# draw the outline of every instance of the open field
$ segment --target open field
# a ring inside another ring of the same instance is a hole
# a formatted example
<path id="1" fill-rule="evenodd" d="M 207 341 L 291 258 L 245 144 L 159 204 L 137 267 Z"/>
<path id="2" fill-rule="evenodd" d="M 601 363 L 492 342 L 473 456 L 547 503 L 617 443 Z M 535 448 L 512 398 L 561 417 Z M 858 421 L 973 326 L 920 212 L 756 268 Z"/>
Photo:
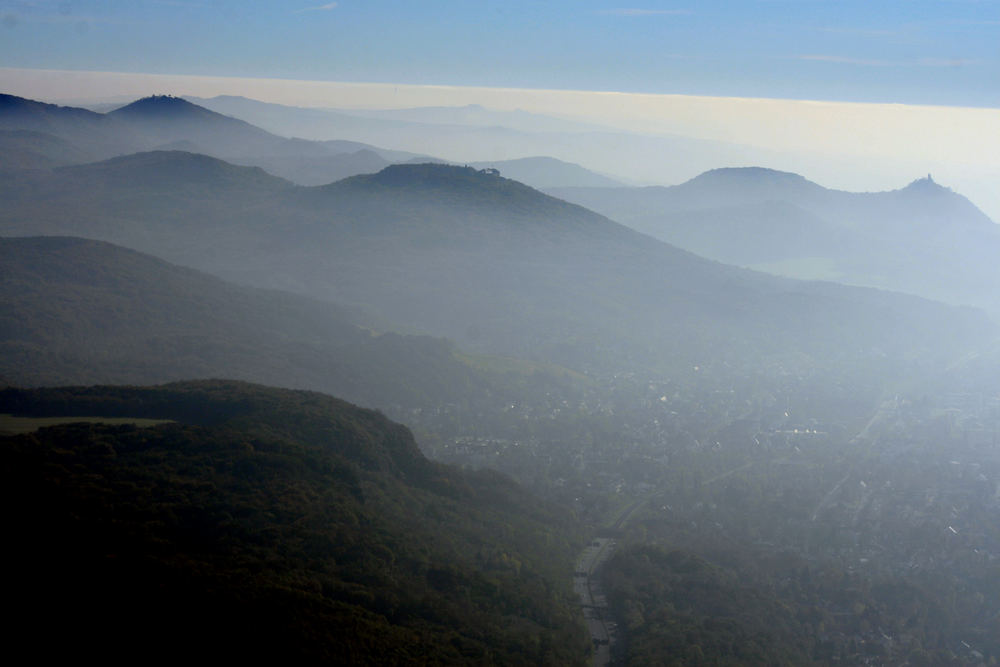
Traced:
<path id="1" fill-rule="evenodd" d="M 32 432 L 44 427 L 62 424 L 83 422 L 94 423 L 121 424 L 130 424 L 142 427 L 148 427 L 163 423 L 167 423 L 172 420 L 163 420 L 121 417 L 79 416 L 53 417 L 18 417 L 11 414 L 0 414 L 0 435 L 11 435 Z"/>

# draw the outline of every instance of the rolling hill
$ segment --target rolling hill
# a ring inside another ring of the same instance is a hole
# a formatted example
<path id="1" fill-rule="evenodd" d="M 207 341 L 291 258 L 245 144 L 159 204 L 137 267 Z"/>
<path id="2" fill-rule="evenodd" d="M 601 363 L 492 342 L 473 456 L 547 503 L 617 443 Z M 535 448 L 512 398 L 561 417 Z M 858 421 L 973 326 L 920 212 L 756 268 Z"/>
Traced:
<path id="1" fill-rule="evenodd" d="M 74 234 L 109 240 L 240 282 L 288 290 L 367 309 L 385 319 L 486 351 L 547 360 L 579 369 L 732 368 L 747 364 L 760 367 L 800 353 L 819 363 L 857 363 L 858 359 L 888 359 L 884 363 L 930 363 L 990 334 L 991 326 L 975 314 L 900 295 L 776 278 L 711 262 L 620 226 L 599 215 L 491 173 L 444 165 L 393 165 L 374 175 L 353 177 L 324 187 L 300 188 L 258 172 L 178 151 L 124 157 L 104 163 L 26 175 L 0 184 L 0 193 L 8 204 L 0 215 L 0 231 L 5 234 Z M 157 184 L 161 173 L 176 174 L 169 186 Z M 208 186 L 202 174 L 206 169 L 221 175 Z"/>
<path id="2" fill-rule="evenodd" d="M 177 97 L 161 96 L 146 97 L 104 113 L 42 103 L 4 94 L 0 99 L 0 146 L 7 148 L 0 156 L 0 170 L 8 171 L 79 164 L 142 151 L 159 150 L 182 150 L 215 156 L 241 165 L 261 167 L 271 173 L 304 185 L 324 184 L 352 175 L 377 171 L 394 161 L 412 159 L 415 154 L 381 150 L 364 143 L 344 141 L 315 141 L 277 136 L 239 119 L 210 110 Z M 35 133 L 30 138 L 16 133 Z"/>
<path id="3" fill-rule="evenodd" d="M 528 157 L 516 159 L 487 162 L 476 162 L 468 164 L 476 169 L 495 168 L 504 176 L 540 190 L 559 187 L 613 187 L 622 185 L 618 181 L 586 169 L 578 165 L 547 157 Z"/>
<path id="4" fill-rule="evenodd" d="M 49 168 L 69 163 L 79 163 L 89 161 L 89 155 L 70 143 L 52 134 L 29 130 L 0 130 L 0 154 L 4 155 L 0 167 L 0 171 L 16 171 L 26 169 L 34 169 Z"/>
<path id="5" fill-rule="evenodd" d="M 71 146 L 64 155 L 58 157 L 59 163 L 69 163 L 80 157 L 81 150 L 89 160 L 98 160 L 140 149 L 141 139 L 106 115 L 78 108 L 48 104 L 6 94 L 0 94 L 0 129 L 8 131 L 25 131 L 41 133 L 59 138 Z M 5 157 L 3 164 L 8 164 Z"/>
<path id="6" fill-rule="evenodd" d="M 388 333 L 377 335 L 353 323 L 360 315 L 326 303 L 279 292 L 240 287 L 211 276 L 103 242 L 74 238 L 0 238 L 0 381 L 21 386 L 105 383 L 143 384 L 191 378 L 228 377 L 291 387 L 325 390 L 363 404 L 382 407 L 422 407 L 479 400 L 493 392 L 502 392 L 498 380 L 459 361 L 454 346 L 444 340 Z"/>
<path id="7" fill-rule="evenodd" d="M 873 193 L 853 193 L 826 189 L 795 174 L 757 168 L 715 169 L 678 186 L 642 188 L 552 189 L 550 193 L 591 208 L 636 229 L 709 258 L 792 277 L 820 278 L 911 293 L 953 303 L 975 305 L 1000 314 L 996 288 L 999 278 L 994 259 L 1000 251 L 1000 229 L 965 197 L 924 177 L 899 190 Z"/>
<path id="8" fill-rule="evenodd" d="M 355 175 L 376 172 L 393 163 L 436 160 L 416 153 L 383 149 L 361 142 L 330 138 L 348 136 L 356 125 L 403 127 L 409 132 L 440 131 L 439 125 L 351 116 L 320 109 L 303 109 L 263 103 L 243 98 L 224 97 L 208 99 L 155 96 L 143 98 L 103 113 L 39 103 L 7 95 L 0 102 L 0 128 L 5 132 L 35 132 L 35 146 L 21 146 L 26 141 L 0 136 L 0 146 L 9 145 L 0 169 L 40 168 L 83 163 L 112 156 L 146 150 L 178 150 L 208 154 L 238 164 L 261 167 L 268 172 L 301 185 L 321 185 Z M 547 157 L 529 157 L 520 159 L 478 163 L 472 166 L 497 168 L 510 177 L 538 188 L 573 186 L 618 186 L 619 182 L 570 163 Z M 280 137 L 245 121 L 249 120 L 284 133 Z M 530 114 L 505 115 L 510 120 L 535 118 Z M 303 140 L 302 135 L 313 136 L 316 140 Z M 317 123 L 326 130 L 312 130 Z"/>
<path id="9" fill-rule="evenodd" d="M 98 387 L 0 391 L 0 412 L 32 416 L 153 416 L 173 422 L 152 426 L 69 423 L 0 439 L 0 482 L 7 539 L 6 560 L 19 573 L 4 596 L 19 612 L 10 623 L 10 646 L 55 660 L 96 656 L 108 664 L 173 664 L 196 656 L 210 660 L 289 661 L 298 664 L 584 664 L 588 647 L 569 584 L 572 555 L 581 538 L 572 517 L 537 500 L 497 473 L 461 471 L 426 460 L 408 430 L 379 414 L 324 395 L 217 380 L 148 387 Z"/>

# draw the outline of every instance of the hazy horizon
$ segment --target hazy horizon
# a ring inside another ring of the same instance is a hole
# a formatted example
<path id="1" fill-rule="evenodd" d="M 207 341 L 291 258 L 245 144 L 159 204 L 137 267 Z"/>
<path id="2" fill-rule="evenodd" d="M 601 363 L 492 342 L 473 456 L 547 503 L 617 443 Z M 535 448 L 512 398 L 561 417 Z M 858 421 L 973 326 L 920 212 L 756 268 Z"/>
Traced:
<path id="1" fill-rule="evenodd" d="M 675 185 L 713 167 L 760 166 L 795 172 L 828 187 L 856 191 L 896 189 L 927 173 L 976 202 L 994 221 L 1000 221 L 1000 163 L 1000 100 L 998 39 L 1000 20 L 997 2 L 890 1 L 877 4 L 849 2 L 655 2 L 625 6 L 601 1 L 536 3 L 516 2 L 470 4 L 448 0 L 418 6 L 380 1 L 300 3 L 176 2 L 101 3 L 44 1 L 0 4 L 0 90 L 41 100 L 90 100 L 161 93 L 207 97 L 225 93 L 289 105 L 348 109 L 479 105 L 500 111 L 517 109 L 585 121 L 640 135 L 673 135 L 728 144 L 724 151 L 662 149 L 668 154 L 588 153 L 584 146 L 568 146 L 556 157 L 635 182 Z M 477 161 L 525 157 L 530 144 L 514 150 L 498 142 L 491 146 L 451 146 L 447 159 Z"/>
<path id="2" fill-rule="evenodd" d="M 207 97 L 234 95 L 283 105 L 350 110 L 479 105 L 499 111 L 521 110 L 605 127 L 612 131 L 660 137 L 683 137 L 724 143 L 723 159 L 696 150 L 682 159 L 654 161 L 624 155 L 612 165 L 602 164 L 607 158 L 587 155 L 584 145 L 554 157 L 577 162 L 588 168 L 643 184 L 677 184 L 715 167 L 758 166 L 795 172 L 826 187 L 854 191 L 895 190 L 929 173 L 939 182 L 968 197 L 995 221 L 1000 220 L 1000 195 L 993 186 L 1000 175 L 994 156 L 1000 153 L 1000 116 L 995 109 L 786 99 L 660 95 L 600 91 L 554 90 L 343 82 L 0 68 L 0 88 L 9 93 L 61 104 L 133 99 L 154 93 Z M 532 150 L 503 154 L 504 148 L 478 145 L 440 155 L 446 159 L 476 161 L 526 157 Z"/>

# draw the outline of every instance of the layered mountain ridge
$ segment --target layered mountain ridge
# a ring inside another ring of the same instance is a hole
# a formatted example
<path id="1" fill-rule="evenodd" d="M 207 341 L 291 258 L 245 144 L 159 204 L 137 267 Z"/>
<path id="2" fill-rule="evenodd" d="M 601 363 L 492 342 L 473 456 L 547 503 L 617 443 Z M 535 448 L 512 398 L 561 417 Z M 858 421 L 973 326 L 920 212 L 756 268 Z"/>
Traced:
<path id="1" fill-rule="evenodd" d="M 33 131 L 48 134 L 48 143 L 63 142 L 63 147 L 50 146 L 40 154 L 21 154 L 25 147 L 0 135 L 0 171 L 83 163 L 148 150 L 180 150 L 203 153 L 244 165 L 256 166 L 301 185 L 320 185 L 358 174 L 376 172 L 392 163 L 441 160 L 416 153 L 380 148 L 368 143 L 332 138 L 327 133 L 321 141 L 295 138 L 308 127 L 308 119 L 324 110 L 299 110 L 305 116 L 291 126 L 288 136 L 278 136 L 237 117 L 251 100 L 231 105 L 217 98 L 214 111 L 180 97 L 156 94 L 103 113 L 42 103 L 8 95 L 0 99 L 0 131 Z M 567 185 L 615 185 L 613 181 L 572 164 L 542 157 L 500 162 L 498 166 L 539 187 Z M 251 108 L 264 110 L 280 106 L 253 102 Z M 358 117 L 357 122 L 381 122 Z"/>
<path id="2" fill-rule="evenodd" d="M 310 392 L 273 389 L 229 380 L 185 381 L 164 386 L 0 389 L 0 429 L 33 431 L 0 441 L 4 521 L 13 537 L 15 636 L 37 647 L 59 626 L 68 653 L 97 653 L 123 664 L 175 637 L 159 658 L 175 664 L 195 653 L 221 659 L 383 664 L 577 664 L 589 651 L 570 593 L 572 552 L 588 542 L 572 578 L 587 616 L 617 615 L 635 656 L 804 664 L 878 659 L 931 663 L 911 648 L 924 644 L 943 659 L 959 642 L 986 648 L 993 603 L 989 530 L 998 465 L 990 458 L 997 328 L 983 312 L 882 290 L 775 276 L 714 261 L 635 230 L 637 219 L 669 223 L 711 237 L 718 253 L 759 253 L 759 264 L 818 259 L 830 275 L 876 266 L 880 281 L 905 277 L 906 262 L 924 263 L 924 282 L 941 288 L 939 257 L 958 252 L 989 288 L 965 245 L 978 233 L 982 258 L 993 252 L 989 232 L 970 203 L 925 178 L 893 193 L 836 193 L 794 174 L 758 168 L 713 170 L 675 188 L 574 190 L 634 217 L 619 221 L 483 168 L 414 161 L 307 187 L 273 175 L 264 163 L 324 174 L 335 168 L 322 151 L 345 150 L 371 164 L 386 157 L 350 143 L 307 144 L 276 137 L 173 98 L 153 97 L 80 125 L 103 123 L 144 150 L 70 166 L 57 159 L 71 142 L 37 129 L 4 129 L 0 140 L 19 148 L 0 183 L 0 384 L 143 383 L 218 376 L 324 391 L 387 410 L 420 433 L 422 450 L 464 466 L 503 469 L 565 509 L 551 508 L 496 473 L 460 471 L 424 459 L 411 433 L 380 414 Z M 607 564 L 609 608 L 602 613 L 591 591 L 595 567 L 614 546 L 609 537 L 586 540 L 573 515 L 612 528 L 624 546 Z M 922 239 L 893 255 L 891 247 L 912 236 Z"/>
<path id="3" fill-rule="evenodd" d="M 262 287 L 286 289 L 370 310 L 379 317 L 487 351 L 547 360 L 577 368 L 588 367 L 598 350 L 615 350 L 616 363 L 700 366 L 723 363 L 739 350 L 774 356 L 793 349 L 825 357 L 848 339 L 863 349 L 897 350 L 907 356 L 930 345 L 941 333 L 939 307 L 885 294 L 788 281 L 720 265 L 650 239 L 587 210 L 545 195 L 489 171 L 435 164 L 394 165 L 372 176 L 359 176 L 318 188 L 294 187 L 257 172 L 182 153 L 154 153 L 37 174 L 25 174 L 0 186 L 8 205 L 0 217 L 3 234 L 69 234 L 90 236 L 159 255 L 175 262 Z M 973 315 L 957 311 L 944 317 L 956 326 L 944 337 L 970 340 L 986 329 Z M 869 317 L 871 308 L 892 310 L 897 316 L 889 328 Z M 226 175 L 212 187 L 203 187 L 203 170 Z M 668 350 L 656 343 L 665 337 L 674 340 Z M 161 184 L 159 172 L 179 174 Z"/>
<path id="4" fill-rule="evenodd" d="M 68 237 L 0 238 L 0 381 L 18 386 L 107 383 L 147 384 L 196 377 L 230 377 L 281 386 L 324 390 L 358 403 L 385 408 L 415 408 L 479 400 L 502 389 L 496 379 L 459 361 L 452 345 L 442 340 L 388 333 L 377 335 L 355 323 L 365 316 L 332 305 L 288 294 L 236 286 L 209 275 L 171 265 L 153 257 L 102 242 Z"/>
<path id="5" fill-rule="evenodd" d="M 633 228 L 709 258 L 791 277 L 810 279 L 818 278 L 911 293 L 943 301 L 986 308 L 995 315 L 1000 313 L 1000 304 L 993 286 L 999 277 L 993 259 L 1000 250 L 1000 232 L 995 224 L 967 198 L 935 182 L 931 176 L 915 180 L 903 188 L 887 192 L 855 193 L 827 189 L 794 174 L 756 168 L 731 168 L 711 171 L 678 186 L 641 188 L 553 189 L 550 193 L 591 208 Z"/>

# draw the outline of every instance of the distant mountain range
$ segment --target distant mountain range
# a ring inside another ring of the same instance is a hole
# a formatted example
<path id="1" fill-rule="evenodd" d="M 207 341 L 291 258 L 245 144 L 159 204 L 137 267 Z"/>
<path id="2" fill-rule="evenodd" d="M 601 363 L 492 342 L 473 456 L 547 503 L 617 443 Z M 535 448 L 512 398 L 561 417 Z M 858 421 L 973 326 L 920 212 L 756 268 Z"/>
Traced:
<path id="1" fill-rule="evenodd" d="M 460 106 L 393 109 L 338 109 L 292 106 L 263 102 L 240 96 L 223 95 L 210 98 L 186 97 L 189 101 L 221 113 L 246 120 L 277 134 L 322 140 L 333 134 L 362 131 L 407 129 L 412 132 L 427 131 L 430 126 L 449 128 L 502 127 L 519 132 L 555 132 L 604 130 L 601 126 L 519 110 L 499 111 L 475 104 Z"/>
<path id="2" fill-rule="evenodd" d="M 742 164 L 769 159 L 773 153 L 754 147 L 677 135 L 649 135 L 520 110 L 502 111 L 476 105 L 384 110 L 307 108 L 268 103 L 237 96 L 188 99 L 218 112 L 237 117 L 281 135 L 320 140 L 340 138 L 432 156 L 457 164 L 508 162 L 531 156 L 546 156 L 594 170 L 613 180 L 639 184 L 670 182 L 696 171 L 724 164 Z M 550 178 L 543 181 L 522 181 L 534 187 L 555 187 Z M 599 184 L 580 182 L 559 185 L 589 186 Z M 521 181 L 525 173 L 509 175 Z"/>
<path id="3" fill-rule="evenodd" d="M 527 157 L 518 159 L 489 162 L 474 162 L 467 165 L 479 169 L 496 168 L 503 176 L 526 184 L 538 189 L 565 187 L 611 187 L 622 186 L 621 182 L 583 168 L 578 165 L 546 157 Z"/>
<path id="4" fill-rule="evenodd" d="M 268 172 L 301 185 L 321 185 L 355 175 L 379 171 L 392 163 L 438 160 L 422 154 L 381 148 L 366 143 L 335 138 L 354 134 L 334 131 L 322 133 L 324 140 L 316 141 L 299 138 L 309 127 L 309 119 L 318 113 L 324 124 L 330 120 L 328 112 L 280 107 L 241 98 L 212 98 L 221 114 L 178 97 L 154 96 L 110 109 L 105 113 L 41 103 L 0 94 L 0 171 L 78 164 L 141 151 L 156 150 L 181 150 L 214 156 L 236 164 L 261 167 Z M 538 187 L 587 186 L 612 186 L 621 184 L 572 164 L 549 158 L 540 157 L 490 163 L 492 167 L 510 171 L 510 176 Z M 282 125 L 288 136 L 278 136 L 227 113 L 239 112 L 253 120 L 262 115 L 266 122 L 271 108 L 278 108 L 282 114 L 294 112 L 294 122 Z M 380 121 L 356 118 L 362 124 Z"/>
<path id="5" fill-rule="evenodd" d="M 497 127 L 503 127 L 522 132 L 541 132 L 592 131 L 606 129 L 600 125 L 525 111 L 520 109 L 505 111 L 490 109 L 478 104 L 469 104 L 461 106 L 437 106 L 395 109 L 365 109 L 343 110 L 342 113 L 363 117 L 407 122 L 427 125 Z"/>
<path id="6" fill-rule="evenodd" d="M 396 158 L 411 159 L 414 155 L 388 151 L 383 155 L 374 147 L 354 142 L 317 142 L 280 137 L 240 120 L 219 114 L 176 97 L 160 96 L 145 98 L 102 114 L 79 109 L 46 104 L 0 94 L 0 146 L 6 155 L 0 162 L 0 170 L 82 163 L 151 149 L 186 150 L 219 157 L 235 163 L 262 167 L 274 174 L 307 184 L 327 183 L 352 175 L 380 170 Z M 14 132 L 35 132 L 35 147 L 28 146 Z"/>
<path id="7" fill-rule="evenodd" d="M 713 170 L 678 186 L 639 188 L 551 188 L 550 193 L 602 213 L 633 228 L 706 257 L 797 278 L 823 279 L 908 292 L 953 303 L 977 305 L 1000 315 L 1000 278 L 995 259 L 1000 253 L 1000 228 L 964 197 L 934 182 L 930 175 L 899 190 L 874 193 L 853 193 L 826 189 L 795 174 L 757 168 Z"/>
<path id="8" fill-rule="evenodd" d="M 479 350 L 545 360 L 579 369 L 716 369 L 805 355 L 818 363 L 841 363 L 860 355 L 893 363 L 919 355 L 927 364 L 989 334 L 992 328 L 974 314 L 898 295 L 776 278 L 711 262 L 629 230 L 583 208 L 555 199 L 514 181 L 471 168 L 429 164 L 391 166 L 374 175 L 353 177 L 324 187 L 300 188 L 256 170 L 185 152 L 153 152 L 88 165 L 17 174 L 0 182 L 0 232 L 7 235 L 48 234 L 88 236 L 135 248 L 239 282 L 289 290 L 366 309 L 388 321 L 455 340 Z"/>
<path id="9" fill-rule="evenodd" d="M 43 149 L 40 153 L 54 164 L 65 164 L 73 162 L 83 156 L 88 160 L 102 159 L 138 150 L 143 144 L 142 139 L 107 115 L 93 112 L 84 109 L 48 104 L 0 93 L 0 129 L 7 131 L 0 139 L 4 140 L 0 166 L 5 170 L 19 165 L 6 157 L 8 142 L 12 140 L 11 131 L 31 132 L 36 133 L 36 139 L 44 139 L 50 146 L 60 142 L 64 144 L 64 154 Z"/>

